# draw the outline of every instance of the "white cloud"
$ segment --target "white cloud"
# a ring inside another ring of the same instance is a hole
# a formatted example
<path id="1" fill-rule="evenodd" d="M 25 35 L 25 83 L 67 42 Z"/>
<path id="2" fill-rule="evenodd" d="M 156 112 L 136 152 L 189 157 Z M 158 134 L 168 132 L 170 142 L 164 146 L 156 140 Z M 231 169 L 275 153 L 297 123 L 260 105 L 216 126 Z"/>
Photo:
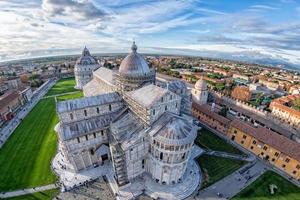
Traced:
<path id="1" fill-rule="evenodd" d="M 292 19 L 287 23 L 274 20 L 271 24 L 267 18 L 267 14 L 276 12 L 280 14 L 281 4 L 258 4 L 246 7 L 241 10 L 231 11 L 222 8 L 214 9 L 213 5 L 196 0 L 170 0 L 166 1 L 152 0 L 131 0 L 127 1 L 115 0 L 29 0 L 25 1 L 17 0 L 0 0 L 0 24 L 1 28 L 0 35 L 0 59 L 8 59 L 29 56 L 53 54 L 68 54 L 79 53 L 84 45 L 89 46 L 92 52 L 118 52 L 127 51 L 129 45 L 133 38 L 147 44 L 156 44 L 157 48 L 143 47 L 144 52 L 151 52 L 155 51 L 164 53 L 175 52 L 175 50 L 195 53 L 205 51 L 216 52 L 219 56 L 221 51 L 229 55 L 238 56 L 254 54 L 261 57 L 276 58 L 295 63 L 299 63 L 300 37 L 300 24 L 297 19 Z M 299 6 L 293 6 L 293 12 L 300 11 Z M 170 48 L 162 48 L 167 45 Z M 289 3 L 296 3 L 291 1 Z"/>

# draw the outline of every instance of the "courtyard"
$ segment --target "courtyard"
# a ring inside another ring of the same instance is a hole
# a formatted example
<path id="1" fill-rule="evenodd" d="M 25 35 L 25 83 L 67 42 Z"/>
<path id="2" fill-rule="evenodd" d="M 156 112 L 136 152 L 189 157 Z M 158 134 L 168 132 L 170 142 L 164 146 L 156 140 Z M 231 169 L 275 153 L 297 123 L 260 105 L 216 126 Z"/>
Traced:
<path id="1" fill-rule="evenodd" d="M 300 188 L 299 188 L 282 177 L 274 172 L 271 171 L 267 171 L 260 177 L 255 181 L 243 190 L 235 197 L 234 196 L 233 200 L 268 200 L 272 199 L 281 200 L 299 200 L 300 198 Z M 274 193 L 275 194 L 271 194 L 270 189 L 270 185 L 275 185 L 277 188 Z"/>
<path id="2" fill-rule="evenodd" d="M 41 100 L 25 118 L 0 150 L 0 168 L 1 172 L 0 177 L 0 192 L 6 192 L 21 189 L 51 184 L 57 180 L 56 176 L 50 168 L 51 162 L 57 150 L 57 137 L 53 127 L 58 123 L 58 118 L 56 114 L 56 109 L 54 97 L 50 97 Z M 74 87 L 74 79 L 66 79 L 57 83 L 54 88 L 62 87 L 66 84 L 69 88 Z M 78 92 L 61 96 L 59 100 L 64 100 L 70 98 L 74 98 L 82 96 L 82 92 Z M 55 91 L 69 91 L 67 90 L 52 90 Z"/>

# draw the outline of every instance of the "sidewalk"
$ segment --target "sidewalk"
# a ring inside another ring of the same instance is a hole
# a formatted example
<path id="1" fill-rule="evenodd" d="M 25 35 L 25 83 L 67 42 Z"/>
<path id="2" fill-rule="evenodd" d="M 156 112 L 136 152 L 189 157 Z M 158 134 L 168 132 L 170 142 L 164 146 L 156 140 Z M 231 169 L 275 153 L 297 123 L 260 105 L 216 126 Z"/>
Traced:
<path id="1" fill-rule="evenodd" d="M 208 150 L 203 153 L 205 154 L 215 156 L 227 158 L 239 160 L 250 162 L 252 162 L 256 159 L 255 156 L 250 155 L 246 157 L 247 156 L 244 156 L 228 153 L 227 152 L 215 151 Z"/>
<path id="2" fill-rule="evenodd" d="M 33 193 L 44 191 L 57 188 L 58 187 L 54 184 L 50 184 L 50 185 L 43 186 L 32 188 L 20 190 L 9 192 L 4 193 L 6 192 L 4 192 L 0 194 L 0 198 L 6 198 L 20 196 Z"/>

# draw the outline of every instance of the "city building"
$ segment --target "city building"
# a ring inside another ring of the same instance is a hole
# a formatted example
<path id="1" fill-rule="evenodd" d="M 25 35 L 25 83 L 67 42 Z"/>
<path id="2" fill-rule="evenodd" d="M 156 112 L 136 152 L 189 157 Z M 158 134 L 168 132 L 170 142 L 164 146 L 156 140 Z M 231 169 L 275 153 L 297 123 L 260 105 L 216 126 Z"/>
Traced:
<path id="1" fill-rule="evenodd" d="M 296 94 L 294 95 L 290 95 L 279 98 L 276 99 L 272 101 L 270 105 L 270 109 L 272 110 L 272 114 L 277 117 L 296 127 L 300 127 L 300 111 L 292 107 L 293 100 L 300 99 L 300 94 Z"/>
<path id="2" fill-rule="evenodd" d="M 251 100 L 253 98 L 252 93 L 248 87 L 246 86 L 237 86 L 232 90 L 231 95 L 231 97 L 235 99 L 247 102 Z"/>
<path id="3" fill-rule="evenodd" d="M 60 121 L 55 129 L 59 137 L 60 150 L 70 165 L 70 171 L 79 172 L 107 162 L 112 162 L 114 177 L 120 189 L 132 185 L 137 178 L 150 177 L 155 184 L 162 185 L 175 185 L 187 181 L 187 167 L 194 161 L 190 159 L 193 146 L 197 133 L 198 127 L 194 125 L 191 118 L 185 115 L 191 107 L 190 96 L 184 82 L 175 82 L 167 83 L 165 88 L 153 84 L 155 79 L 155 71 L 149 68 L 143 57 L 137 53 L 137 46 L 133 43 L 131 52 L 122 62 L 118 71 L 111 70 L 101 67 L 94 72 L 94 78 L 82 88 L 86 97 L 57 103 L 57 111 Z M 197 178 L 187 191 L 192 188 L 196 189 L 199 183 Z M 199 178 L 199 171 L 193 176 Z M 206 89 L 202 85 L 199 89 Z"/>
<path id="4" fill-rule="evenodd" d="M 15 90 L 10 90 L 1 96 L 0 97 L 0 117 L 2 121 L 8 121 L 14 117 L 18 109 L 24 104 L 24 100 L 22 96 Z"/>
<path id="5" fill-rule="evenodd" d="M 33 94 L 32 89 L 31 91 L 31 87 L 27 87 L 23 88 L 19 88 L 19 90 L 18 90 L 20 95 L 21 95 L 24 100 L 24 101 L 29 102 L 31 101 Z"/>
<path id="6" fill-rule="evenodd" d="M 300 145 L 297 143 L 264 127 L 254 127 L 250 124 L 246 122 L 239 120 L 235 119 L 230 123 L 230 127 L 228 135 L 229 138 L 245 148 L 252 152 L 259 157 L 267 161 L 271 164 L 284 171 L 291 176 L 296 179 L 300 180 Z"/>
<path id="7" fill-rule="evenodd" d="M 206 125 L 215 129 L 225 135 L 227 134 L 229 128 L 230 120 L 225 117 L 218 114 L 214 111 L 212 107 L 207 104 L 199 105 L 198 103 L 194 102 L 193 102 L 192 107 L 192 112 L 193 116 Z"/>
<path id="8" fill-rule="evenodd" d="M 91 79 L 92 80 L 93 71 L 100 67 L 99 66 L 99 65 L 94 57 L 90 54 L 89 50 L 85 47 L 83 51 L 82 50 L 82 54 L 80 57 L 76 62 L 74 69 L 76 84 L 75 88 L 80 89 L 82 89 L 84 85 L 88 83 Z"/>

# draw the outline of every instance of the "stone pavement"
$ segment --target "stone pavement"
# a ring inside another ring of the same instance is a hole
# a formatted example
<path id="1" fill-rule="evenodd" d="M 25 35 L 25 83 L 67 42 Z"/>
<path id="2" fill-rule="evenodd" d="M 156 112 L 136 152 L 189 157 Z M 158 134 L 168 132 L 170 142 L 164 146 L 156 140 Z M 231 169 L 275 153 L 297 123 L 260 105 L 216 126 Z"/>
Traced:
<path id="1" fill-rule="evenodd" d="M 216 156 L 232 159 L 240 160 L 244 161 L 251 162 L 255 161 L 255 156 L 249 155 L 250 156 L 245 156 L 234 154 L 233 154 L 226 152 L 217 151 L 213 151 L 207 150 L 209 151 L 205 151 L 204 154 Z"/>
<path id="2" fill-rule="evenodd" d="M 0 198 L 6 198 L 20 196 L 33 193 L 44 191 L 56 188 L 58 187 L 54 184 L 50 184 L 50 185 L 43 186 L 32 188 L 20 190 L 9 192 L 2 193 L 0 194 Z"/>
<path id="3" fill-rule="evenodd" d="M 48 91 L 56 82 L 56 80 L 55 79 L 51 79 L 46 82 L 36 90 L 34 91 L 32 99 L 23 107 L 21 109 L 12 120 L 9 121 L 5 126 L 1 128 L 0 133 L 0 149 L 18 126 L 21 122 L 26 116 L 35 106 L 39 101 Z"/>
<path id="4" fill-rule="evenodd" d="M 61 193 L 54 199 L 71 200 L 83 200 L 81 199 L 88 200 L 94 200 L 98 199 L 105 200 L 115 200 L 114 194 L 113 193 L 110 188 L 109 184 L 102 177 L 99 178 L 82 186 L 79 186 L 73 189 L 66 192 Z"/>
<path id="5" fill-rule="evenodd" d="M 52 163 L 52 167 L 56 173 L 60 176 L 60 181 L 62 184 L 62 191 L 73 191 L 75 188 L 87 185 L 88 183 L 93 181 L 104 176 L 112 191 L 115 195 L 117 200 L 125 200 L 134 199 L 141 195 L 141 194 L 145 193 L 153 198 L 170 199 L 183 199 L 193 194 L 198 187 L 200 183 L 201 179 L 201 171 L 194 159 L 204 152 L 202 149 L 195 145 L 192 150 L 191 156 L 187 168 L 186 172 L 182 180 L 182 182 L 174 185 L 162 185 L 157 183 L 150 177 L 146 174 L 142 178 L 138 178 L 134 180 L 131 184 L 126 185 L 119 188 L 116 181 L 114 177 L 113 168 L 111 162 L 108 162 L 101 166 L 95 168 L 91 168 L 78 173 L 74 173 L 71 168 L 65 160 L 62 154 L 58 153 L 55 157 Z"/>
<path id="6" fill-rule="evenodd" d="M 229 199 L 233 197 L 263 174 L 267 169 L 264 164 L 258 161 L 256 161 L 246 165 L 237 171 L 221 180 L 205 189 L 201 191 L 198 196 L 192 199 L 207 200 L 214 200 Z"/>
<path id="7" fill-rule="evenodd" d="M 62 191 L 69 190 L 73 188 L 78 186 L 83 185 L 88 182 L 108 174 L 113 167 L 112 166 L 110 162 L 105 163 L 103 166 L 99 166 L 95 168 L 91 168 L 77 173 L 73 172 L 73 171 L 69 163 L 65 161 L 64 157 L 63 156 L 59 151 L 58 153 L 55 157 L 52 162 L 52 167 L 55 173 L 59 176 L 61 184 L 62 184 Z"/>

